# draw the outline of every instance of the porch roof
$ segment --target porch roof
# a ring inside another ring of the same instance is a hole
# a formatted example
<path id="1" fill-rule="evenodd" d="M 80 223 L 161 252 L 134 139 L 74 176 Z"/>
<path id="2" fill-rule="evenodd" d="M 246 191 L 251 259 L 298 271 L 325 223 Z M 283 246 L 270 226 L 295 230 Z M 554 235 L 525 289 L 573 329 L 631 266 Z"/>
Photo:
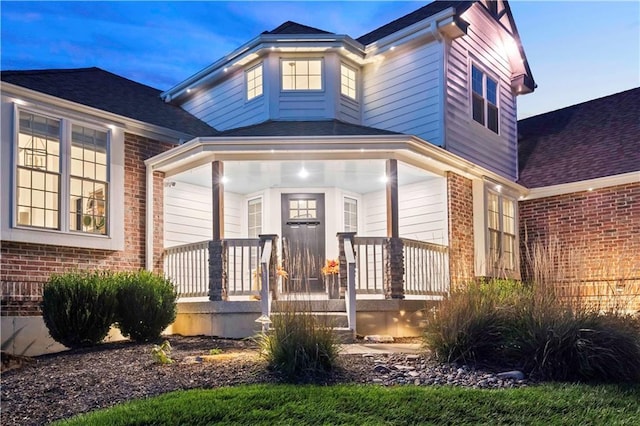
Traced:
<path id="1" fill-rule="evenodd" d="M 287 121 L 269 120 L 259 124 L 229 130 L 221 133 L 220 136 L 329 136 L 352 135 L 394 135 L 401 134 L 396 132 L 353 124 L 333 119 L 335 120 L 309 121 Z"/>

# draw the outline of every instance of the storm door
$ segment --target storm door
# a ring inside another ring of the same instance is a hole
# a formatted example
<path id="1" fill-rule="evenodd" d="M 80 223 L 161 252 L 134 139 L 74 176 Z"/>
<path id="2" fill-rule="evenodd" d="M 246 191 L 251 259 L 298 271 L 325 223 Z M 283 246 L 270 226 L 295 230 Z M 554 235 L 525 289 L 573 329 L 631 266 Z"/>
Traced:
<path id="1" fill-rule="evenodd" d="M 314 293 L 325 292 L 324 282 L 321 270 L 325 257 L 324 194 L 282 194 L 282 222 L 283 266 L 289 275 L 288 279 L 284 280 L 283 290 L 290 293 L 309 292 Z"/>

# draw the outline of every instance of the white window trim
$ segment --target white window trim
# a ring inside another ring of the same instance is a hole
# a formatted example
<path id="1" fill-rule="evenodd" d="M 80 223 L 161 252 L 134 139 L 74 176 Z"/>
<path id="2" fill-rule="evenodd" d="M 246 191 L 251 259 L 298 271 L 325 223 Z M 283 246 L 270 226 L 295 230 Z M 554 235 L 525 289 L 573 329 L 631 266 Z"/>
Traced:
<path id="1" fill-rule="evenodd" d="M 358 96 L 360 91 L 359 88 L 359 74 L 357 69 L 343 62 L 340 62 L 340 85 L 339 83 L 340 89 L 340 95 L 345 98 L 354 102 L 358 102 Z M 349 69 L 354 72 L 355 97 L 342 93 L 342 67 Z"/>
<path id="2" fill-rule="evenodd" d="M 358 232 L 360 227 L 360 201 L 355 197 L 347 195 L 343 195 L 342 200 L 342 216 L 343 220 L 342 227 L 343 232 Z M 355 201 L 356 205 L 356 231 L 346 231 L 346 224 L 344 220 L 345 210 L 346 199 L 350 200 Z"/>
<path id="3" fill-rule="evenodd" d="M 473 179 L 473 211 L 475 259 L 475 275 L 481 277 L 512 278 L 519 279 L 521 267 L 520 263 L 519 240 L 518 196 L 502 186 L 487 180 Z M 504 228 L 502 222 L 502 199 L 506 198 L 513 202 L 514 206 L 515 254 L 515 262 L 514 269 L 510 271 L 506 270 L 495 270 L 494 265 L 490 264 L 491 261 L 489 253 L 490 247 L 490 238 L 488 212 L 488 195 L 490 191 L 499 195 L 500 214 L 499 218 L 501 226 L 500 235 L 504 234 Z"/>
<path id="4" fill-rule="evenodd" d="M 484 129 L 494 135 L 500 136 L 502 127 L 501 123 L 500 86 L 501 80 L 495 73 L 487 71 L 488 69 L 476 60 L 472 59 L 469 63 L 468 70 L 468 82 L 469 104 L 469 118 L 472 123 L 478 127 Z M 484 124 L 476 121 L 473 117 L 473 98 L 474 94 L 473 87 L 473 69 L 475 66 L 483 75 L 483 95 L 484 117 Z M 488 127 L 488 110 L 487 87 L 486 80 L 488 76 L 490 78 L 496 82 L 496 97 L 497 117 L 498 121 L 497 126 L 497 132 L 495 132 Z"/>
<path id="5" fill-rule="evenodd" d="M 246 198 L 245 206 L 246 212 L 244 216 L 247 224 L 246 230 L 246 234 L 248 238 L 249 232 L 249 206 L 252 201 L 260 200 L 261 208 L 261 218 L 260 216 L 261 222 L 260 224 L 261 232 L 257 235 L 264 234 L 265 212 L 264 203 L 264 197 L 261 195 L 257 196 L 254 196 Z"/>
<path id="6" fill-rule="evenodd" d="M 324 92 L 326 87 L 325 80 L 326 71 L 324 58 L 320 57 L 281 57 L 279 63 L 279 74 L 278 76 L 280 92 L 283 94 L 292 93 L 319 93 Z M 320 61 L 320 74 L 321 89 L 284 89 L 282 84 L 283 70 L 284 70 L 283 65 L 287 61 Z"/>
<path id="7" fill-rule="evenodd" d="M 113 126 L 99 126 L 89 120 L 85 121 L 75 118 L 69 118 L 68 114 L 50 108 L 24 107 L 14 103 L 2 102 L 2 122 L 13 124 L 2 129 L 2 140 L 9 143 L 3 143 L 1 149 L 2 167 L 1 180 L 10 184 L 4 188 L 10 192 L 1 197 L 1 222 L 0 231 L 2 240 L 10 241 L 107 250 L 124 250 L 124 131 Z M 17 180 L 17 154 L 16 144 L 19 128 L 19 115 L 20 111 L 60 120 L 61 128 L 60 154 L 61 158 L 60 215 L 60 230 L 17 225 L 16 208 L 17 196 L 15 187 Z M 71 136 L 71 123 L 108 132 L 109 159 L 108 200 L 108 231 L 107 235 L 78 232 L 69 230 L 69 207 L 67 203 L 70 188 L 69 171 L 70 164 L 68 146 Z"/>
<path id="8" fill-rule="evenodd" d="M 264 62 L 261 62 L 247 69 L 244 74 L 244 84 L 245 102 L 252 102 L 263 97 L 264 97 L 265 87 L 265 77 L 264 73 L 265 71 Z M 261 76 L 262 82 L 261 81 L 262 89 L 262 93 L 249 99 L 248 94 L 249 89 L 248 84 L 248 74 L 252 71 L 258 68 L 258 67 L 262 67 L 262 72 Z"/>

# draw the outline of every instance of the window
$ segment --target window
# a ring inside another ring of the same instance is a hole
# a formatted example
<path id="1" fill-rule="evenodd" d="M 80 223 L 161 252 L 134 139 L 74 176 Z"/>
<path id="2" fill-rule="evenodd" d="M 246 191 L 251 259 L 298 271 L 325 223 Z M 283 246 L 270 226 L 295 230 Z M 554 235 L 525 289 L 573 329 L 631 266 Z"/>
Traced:
<path id="1" fill-rule="evenodd" d="M 263 93 L 263 66 L 264 65 L 260 64 L 255 67 L 251 69 L 246 72 L 247 99 L 250 100 L 262 95 Z"/>
<path id="2" fill-rule="evenodd" d="M 357 213 L 357 200 L 352 198 L 344 197 L 344 232 L 358 232 Z"/>
<path id="3" fill-rule="evenodd" d="M 107 204 L 107 143 L 108 137 L 107 132 L 83 127 L 75 124 L 72 127 L 71 150 L 70 186 L 70 230 L 102 234 L 106 234 Z"/>
<path id="4" fill-rule="evenodd" d="M 351 68 L 341 63 L 341 94 L 349 97 L 356 100 L 356 72 Z"/>
<path id="5" fill-rule="evenodd" d="M 488 190 L 487 198 L 488 218 L 488 245 L 489 259 L 495 270 L 515 271 L 517 267 L 516 232 L 516 201 L 492 190 Z"/>
<path id="6" fill-rule="evenodd" d="M 282 90 L 286 91 L 305 90 L 322 90 L 322 61 L 318 59 L 316 60 L 283 60 L 281 64 L 282 68 Z"/>
<path id="7" fill-rule="evenodd" d="M 289 218 L 293 220 L 298 219 L 317 219 L 317 204 L 315 199 L 301 199 L 297 200 L 289 200 Z"/>
<path id="8" fill-rule="evenodd" d="M 262 231 L 262 198 L 256 198 L 248 201 L 248 238 L 258 238 Z"/>
<path id="9" fill-rule="evenodd" d="M 20 111 L 19 118 L 17 172 L 16 182 L 17 188 L 17 225 L 55 229 L 60 229 L 60 141 L 61 121 Z"/>
<path id="10" fill-rule="evenodd" d="M 474 120 L 496 133 L 500 132 L 499 131 L 498 119 L 499 120 L 497 97 L 497 90 L 498 86 L 497 81 L 489 76 L 474 65 L 472 65 L 472 115 Z"/>
<path id="11" fill-rule="evenodd" d="M 108 188 L 109 182 L 108 131 L 85 127 L 62 120 L 48 117 L 24 111 L 19 111 L 18 149 L 16 173 L 16 224 L 21 226 L 106 235 L 108 226 Z M 62 158 L 60 152 L 69 152 L 68 157 Z M 63 200 L 63 194 L 68 194 L 68 204 Z M 64 128 L 71 129 L 70 133 L 65 133 Z M 68 223 L 62 217 L 70 217 Z"/>

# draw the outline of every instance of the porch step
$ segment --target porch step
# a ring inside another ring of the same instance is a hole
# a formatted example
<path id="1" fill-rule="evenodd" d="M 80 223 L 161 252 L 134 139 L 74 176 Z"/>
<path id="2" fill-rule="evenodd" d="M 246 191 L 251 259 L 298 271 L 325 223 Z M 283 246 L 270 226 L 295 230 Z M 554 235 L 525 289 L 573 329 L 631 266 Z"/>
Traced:
<path id="1" fill-rule="evenodd" d="M 296 313 L 301 314 L 314 316 L 319 323 L 328 325 L 335 329 L 338 328 L 343 328 L 348 329 L 348 314 L 345 312 L 331 311 L 333 312 L 321 311 L 301 312 L 299 311 Z M 284 312 L 272 311 L 271 316 L 281 315 Z"/>
<path id="2" fill-rule="evenodd" d="M 272 306 L 272 311 L 291 311 L 292 309 L 298 311 L 325 312 L 339 312 L 346 313 L 346 304 L 344 299 L 326 299 L 324 300 L 281 300 L 273 301 Z"/>

